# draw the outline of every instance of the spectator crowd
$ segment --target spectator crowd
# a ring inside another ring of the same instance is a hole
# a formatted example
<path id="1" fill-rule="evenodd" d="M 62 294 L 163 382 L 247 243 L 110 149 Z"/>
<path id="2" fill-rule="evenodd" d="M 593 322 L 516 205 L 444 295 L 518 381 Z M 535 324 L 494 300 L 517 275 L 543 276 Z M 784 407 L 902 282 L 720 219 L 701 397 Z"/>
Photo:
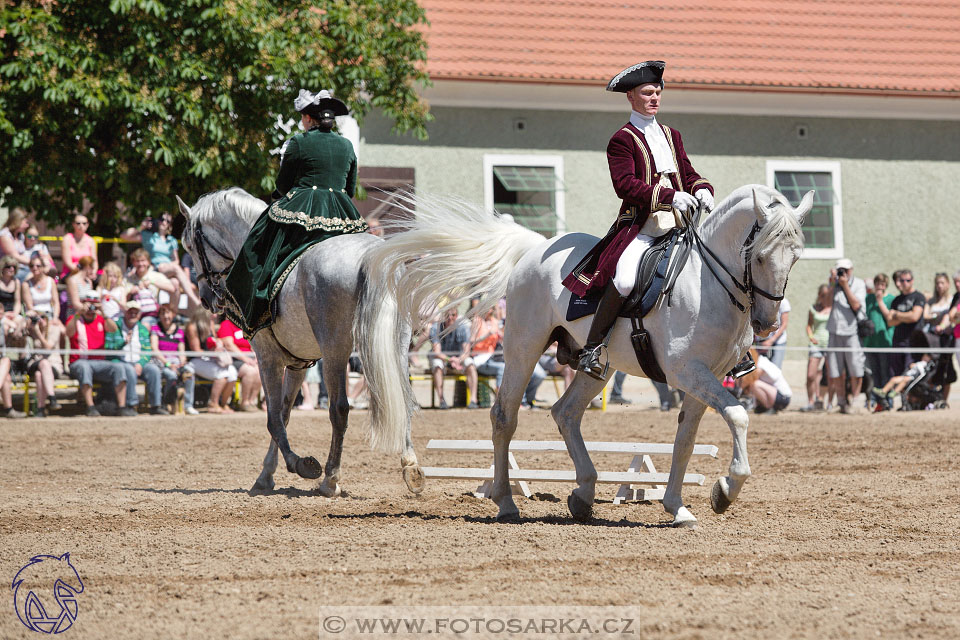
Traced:
<path id="1" fill-rule="evenodd" d="M 119 239 L 143 245 L 128 253 L 126 273 L 115 260 L 99 265 L 96 242 L 87 232 L 89 221 L 85 215 L 74 215 L 71 231 L 61 238 L 59 267 L 22 209 L 12 209 L 0 233 L 0 399 L 6 417 L 26 417 L 12 403 L 12 376 L 28 375 L 36 386 L 31 414 L 41 418 L 61 409 L 56 392 L 58 378 L 69 377 L 77 381 L 79 401 L 86 415 L 136 416 L 141 403 L 150 414 L 167 415 L 181 405 L 186 415 L 196 415 L 197 382 L 209 383 L 208 413 L 261 410 L 259 369 L 250 346 L 239 329 L 225 318 L 215 318 L 201 306 L 188 255 L 181 261 L 170 215 L 146 219 L 138 229 L 127 229 Z M 145 392 L 142 404 L 136 386 L 142 383 Z M 238 398 L 233 401 L 236 382 L 240 381 Z"/>

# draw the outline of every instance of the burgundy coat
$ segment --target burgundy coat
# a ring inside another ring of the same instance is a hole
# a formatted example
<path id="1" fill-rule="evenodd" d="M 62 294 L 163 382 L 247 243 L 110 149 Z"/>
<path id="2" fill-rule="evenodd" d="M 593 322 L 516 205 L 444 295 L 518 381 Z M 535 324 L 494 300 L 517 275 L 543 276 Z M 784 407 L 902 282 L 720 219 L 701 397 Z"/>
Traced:
<path id="1" fill-rule="evenodd" d="M 704 187 L 713 194 L 713 187 L 695 171 L 685 152 L 679 132 L 661 124 L 672 151 L 678 173 L 669 175 L 673 189 L 659 185 L 661 175 L 655 172 L 652 153 L 642 133 L 629 122 L 611 137 L 606 151 L 611 178 L 616 194 L 623 200 L 617 219 L 605 235 L 563 281 L 563 285 L 575 294 L 583 296 L 591 289 L 605 286 L 615 273 L 618 260 L 627 246 L 637 235 L 652 211 L 669 211 L 676 189 L 692 193 Z"/>

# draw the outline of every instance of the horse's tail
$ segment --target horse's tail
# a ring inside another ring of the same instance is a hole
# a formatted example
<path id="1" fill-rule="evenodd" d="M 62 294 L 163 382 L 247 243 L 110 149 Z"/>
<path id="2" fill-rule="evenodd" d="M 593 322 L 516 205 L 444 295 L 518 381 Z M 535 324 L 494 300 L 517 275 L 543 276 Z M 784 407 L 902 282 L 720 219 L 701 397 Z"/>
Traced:
<path id="1" fill-rule="evenodd" d="M 482 313 L 496 304 L 506 293 L 508 281 L 515 266 L 526 252 L 545 241 L 543 236 L 516 223 L 507 217 L 485 211 L 481 206 L 455 197 L 405 193 L 391 203 L 409 213 L 409 219 L 389 223 L 387 228 L 396 232 L 367 256 L 371 272 L 386 282 L 398 301 L 400 314 L 417 328 L 436 311 L 443 312 L 475 297 L 480 297 L 480 303 L 467 312 L 468 318 Z"/>
<path id="2" fill-rule="evenodd" d="M 398 313 L 395 298 L 385 286 L 382 279 L 370 278 L 365 267 L 361 270 L 360 297 L 354 324 L 354 337 L 360 353 L 370 397 L 370 438 L 372 448 L 387 453 L 402 453 L 406 448 L 411 417 L 418 406 L 408 378 L 408 355 L 410 336 L 409 326 Z"/>

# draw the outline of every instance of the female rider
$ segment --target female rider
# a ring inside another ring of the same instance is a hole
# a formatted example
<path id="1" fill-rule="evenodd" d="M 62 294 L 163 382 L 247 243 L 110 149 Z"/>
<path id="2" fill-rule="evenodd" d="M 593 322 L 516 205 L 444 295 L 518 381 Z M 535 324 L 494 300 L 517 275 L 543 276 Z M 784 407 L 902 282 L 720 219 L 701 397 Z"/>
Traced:
<path id="1" fill-rule="evenodd" d="M 294 104 L 305 131 L 290 138 L 283 147 L 273 202 L 256 221 L 225 280 L 228 317 L 250 337 L 275 320 L 271 303 L 289 273 L 310 246 L 335 235 L 366 232 L 368 226 L 351 201 L 357 181 L 357 161 L 351 142 L 332 131 L 335 116 L 348 114 L 347 106 L 324 89 L 315 95 L 302 89 Z"/>

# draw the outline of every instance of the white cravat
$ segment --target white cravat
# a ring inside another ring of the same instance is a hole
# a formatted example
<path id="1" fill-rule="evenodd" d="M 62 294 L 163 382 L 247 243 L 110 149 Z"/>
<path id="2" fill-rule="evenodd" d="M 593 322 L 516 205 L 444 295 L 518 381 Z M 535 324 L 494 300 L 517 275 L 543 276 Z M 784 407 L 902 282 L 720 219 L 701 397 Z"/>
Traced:
<path id="1" fill-rule="evenodd" d="M 662 128 L 657 122 L 655 116 L 645 116 L 633 110 L 629 120 L 644 136 L 653 154 L 656 173 L 677 173 L 677 168 L 674 162 L 672 152 Z"/>

